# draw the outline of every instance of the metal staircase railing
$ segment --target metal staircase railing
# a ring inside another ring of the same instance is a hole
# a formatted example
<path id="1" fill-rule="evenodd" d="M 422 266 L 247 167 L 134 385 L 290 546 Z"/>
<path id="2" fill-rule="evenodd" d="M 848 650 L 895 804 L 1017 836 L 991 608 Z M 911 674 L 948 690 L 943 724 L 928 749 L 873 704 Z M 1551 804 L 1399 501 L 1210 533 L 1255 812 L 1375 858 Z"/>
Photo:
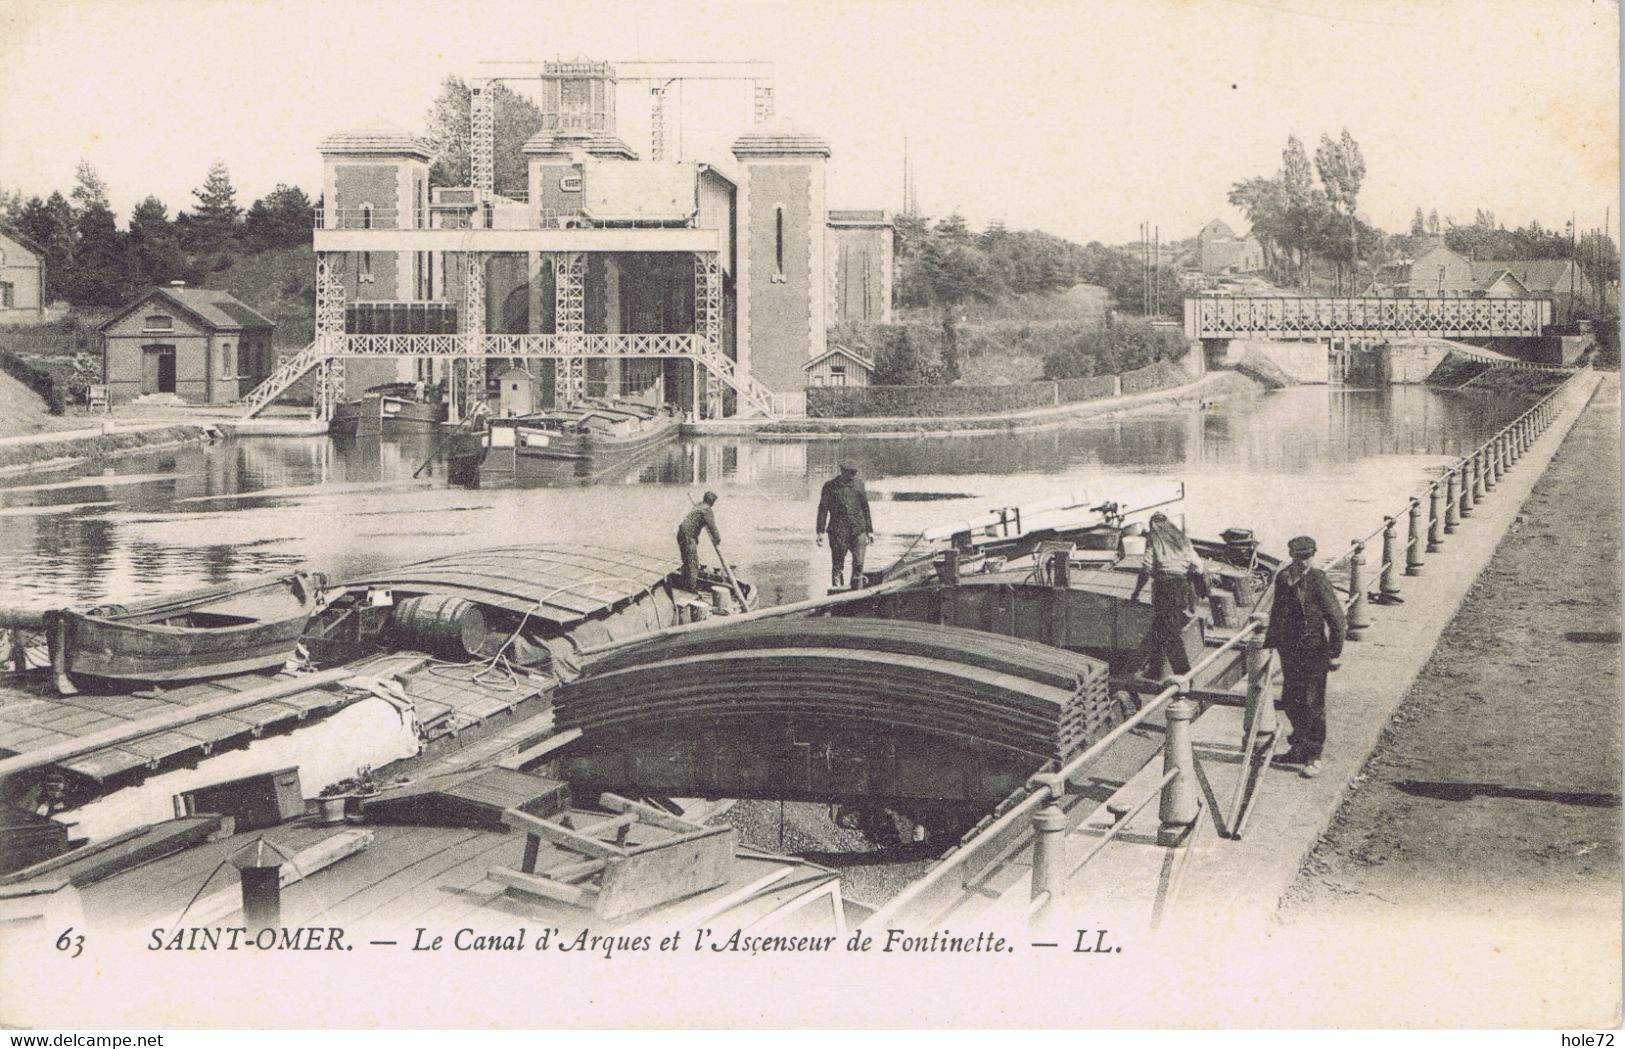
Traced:
<path id="1" fill-rule="evenodd" d="M 296 355 L 286 359 L 258 386 L 243 399 L 244 418 L 253 418 L 266 408 L 273 401 L 328 356 L 319 341 L 313 341 Z"/>
<path id="2" fill-rule="evenodd" d="M 767 417 L 772 418 L 777 417 L 775 393 L 747 371 L 739 367 L 736 361 L 721 353 L 701 352 L 693 356 L 732 388 L 748 403 Z"/>

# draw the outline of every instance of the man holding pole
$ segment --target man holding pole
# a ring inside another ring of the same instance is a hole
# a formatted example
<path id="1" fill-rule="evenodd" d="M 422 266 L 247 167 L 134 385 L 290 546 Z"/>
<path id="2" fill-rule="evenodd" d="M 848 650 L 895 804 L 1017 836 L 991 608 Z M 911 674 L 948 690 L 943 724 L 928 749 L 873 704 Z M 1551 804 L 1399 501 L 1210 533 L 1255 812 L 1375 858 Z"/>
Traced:
<path id="1" fill-rule="evenodd" d="M 685 588 L 698 593 L 699 587 L 699 572 L 698 543 L 702 530 L 708 531 L 714 544 L 720 549 L 720 536 L 713 508 L 718 499 L 716 492 L 707 491 L 700 503 L 695 505 L 684 518 L 677 531 L 677 541 L 682 562 L 682 572 Z"/>
<path id="2" fill-rule="evenodd" d="M 843 586 L 843 574 L 848 551 L 852 560 L 851 587 L 856 589 L 861 587 L 864 556 L 867 545 L 873 538 L 873 527 L 865 488 L 854 465 L 840 464 L 838 476 L 822 486 L 816 521 L 816 541 L 821 547 L 827 530 L 829 539 L 832 565 L 831 586 L 837 588 Z"/>
<path id="3" fill-rule="evenodd" d="M 1273 604 L 1263 645 L 1278 651 L 1283 678 L 1281 706 L 1291 725 L 1290 748 L 1279 760 L 1283 764 L 1300 764 L 1303 778 L 1314 778 L 1321 773 L 1321 758 L 1326 736 L 1325 706 L 1327 675 L 1341 653 L 1347 623 L 1341 601 L 1324 572 L 1308 564 L 1318 548 L 1310 536 L 1298 536 L 1287 543 L 1292 562 L 1276 575 Z"/>

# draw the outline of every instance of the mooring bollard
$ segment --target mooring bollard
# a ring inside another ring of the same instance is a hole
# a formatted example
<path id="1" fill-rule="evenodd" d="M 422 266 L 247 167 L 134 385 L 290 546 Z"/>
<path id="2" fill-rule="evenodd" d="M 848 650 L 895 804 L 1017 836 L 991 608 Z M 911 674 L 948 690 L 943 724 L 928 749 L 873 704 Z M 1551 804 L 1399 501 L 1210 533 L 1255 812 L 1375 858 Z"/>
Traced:
<path id="1" fill-rule="evenodd" d="M 1443 530 L 1446 534 L 1452 534 L 1457 530 L 1459 510 L 1459 500 L 1456 468 L 1452 467 L 1446 478 L 1445 514 Z"/>
<path id="2" fill-rule="evenodd" d="M 1052 793 L 1050 801 L 1033 814 L 1033 843 L 1031 892 L 1030 899 L 1036 900 L 1047 891 L 1051 907 L 1063 897 L 1066 873 L 1064 840 L 1066 817 Z"/>
<path id="3" fill-rule="evenodd" d="M 1395 517 L 1385 516 L 1382 538 L 1382 559 L 1380 567 L 1377 601 L 1382 604 L 1399 603 L 1399 589 L 1395 580 L 1395 571 L 1397 556 L 1397 523 Z"/>
<path id="4" fill-rule="evenodd" d="M 1464 518 L 1471 516 L 1472 510 L 1476 501 L 1474 492 L 1475 486 L 1473 478 L 1476 452 L 1462 464 L 1460 516 Z"/>
<path id="5" fill-rule="evenodd" d="M 243 904 L 244 924 L 253 934 L 265 929 L 274 929 L 280 927 L 280 868 L 283 860 L 261 838 L 231 857 L 232 863 L 239 869 Z"/>
<path id="6" fill-rule="evenodd" d="M 1428 494 L 1429 506 L 1428 515 L 1426 552 L 1430 554 L 1438 552 L 1442 547 L 1443 522 L 1441 516 L 1441 496 L 1438 481 L 1429 485 Z"/>
<path id="7" fill-rule="evenodd" d="M 1407 538 L 1405 574 L 1409 576 L 1419 576 L 1423 570 L 1422 546 L 1421 501 L 1416 497 L 1411 497 L 1408 512 L 1408 534 Z"/>
<path id="8" fill-rule="evenodd" d="M 1369 621 L 1366 615 L 1366 596 L 1364 591 L 1363 568 L 1365 561 L 1363 554 L 1365 544 L 1355 541 L 1349 558 L 1350 582 L 1352 600 L 1347 613 L 1346 628 L 1346 639 L 1351 641 L 1360 640 L 1369 625 Z"/>
<path id="9" fill-rule="evenodd" d="M 1195 760 L 1191 737 L 1191 724 L 1197 713 L 1197 702 L 1182 694 L 1171 701 L 1167 709 L 1164 754 L 1164 774 L 1177 770 L 1177 774 L 1163 788 L 1159 806 L 1160 823 L 1158 845 L 1169 846 L 1180 844 L 1193 828 L 1200 812 L 1196 797 Z"/>

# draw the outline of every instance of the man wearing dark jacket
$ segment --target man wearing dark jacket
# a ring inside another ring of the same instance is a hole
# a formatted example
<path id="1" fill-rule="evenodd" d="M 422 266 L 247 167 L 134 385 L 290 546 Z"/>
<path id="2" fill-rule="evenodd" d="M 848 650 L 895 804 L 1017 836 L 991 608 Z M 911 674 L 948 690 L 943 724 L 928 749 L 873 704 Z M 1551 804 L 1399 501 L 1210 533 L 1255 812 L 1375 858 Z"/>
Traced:
<path id="1" fill-rule="evenodd" d="M 865 488 L 853 465 L 841 464 L 839 476 L 826 482 L 822 487 L 816 522 L 817 543 L 822 545 L 826 530 L 829 536 L 832 568 L 831 587 L 843 586 L 843 572 L 848 551 L 852 560 L 851 587 L 856 589 L 862 586 L 862 571 L 866 547 L 873 538 L 873 527 Z"/>
<path id="2" fill-rule="evenodd" d="M 677 531 L 677 538 L 682 564 L 682 571 L 685 588 L 698 593 L 699 562 L 698 557 L 698 541 L 702 531 L 709 531 L 714 544 L 720 545 L 720 536 L 713 509 L 718 497 L 716 493 L 707 491 L 701 503 L 694 506 L 684 518 Z"/>
<path id="3" fill-rule="evenodd" d="M 1280 759 L 1283 764 L 1302 764 L 1301 776 L 1312 779 L 1322 773 L 1321 758 L 1326 736 L 1325 706 L 1327 675 L 1342 649 L 1346 625 L 1342 602 L 1325 573 L 1308 563 L 1317 550 L 1314 539 L 1302 535 L 1288 542 L 1291 563 L 1276 575 L 1273 603 L 1264 645 L 1278 651 L 1283 677 L 1281 705 L 1291 725 L 1288 750 Z"/>

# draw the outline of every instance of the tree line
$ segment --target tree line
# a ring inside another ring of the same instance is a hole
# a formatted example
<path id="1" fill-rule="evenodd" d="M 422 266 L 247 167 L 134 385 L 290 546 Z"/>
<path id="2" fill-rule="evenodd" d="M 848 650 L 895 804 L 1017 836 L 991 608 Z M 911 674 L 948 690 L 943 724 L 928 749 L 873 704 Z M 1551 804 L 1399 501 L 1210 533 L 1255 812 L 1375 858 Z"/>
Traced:
<path id="1" fill-rule="evenodd" d="M 171 218 L 166 204 L 150 194 L 133 208 L 126 228 L 120 229 L 109 200 L 107 185 L 89 163 L 79 163 L 74 187 L 66 197 L 58 190 L 43 198 L 0 187 L 0 220 L 33 242 L 45 253 L 45 301 L 65 301 L 75 306 L 108 307 L 118 305 L 146 286 L 180 280 L 201 285 L 209 273 L 229 266 L 237 255 L 311 244 L 313 202 L 299 187 L 282 183 L 243 210 L 225 163 L 217 161 L 210 167 L 201 185 L 192 191 L 195 204 Z"/>

